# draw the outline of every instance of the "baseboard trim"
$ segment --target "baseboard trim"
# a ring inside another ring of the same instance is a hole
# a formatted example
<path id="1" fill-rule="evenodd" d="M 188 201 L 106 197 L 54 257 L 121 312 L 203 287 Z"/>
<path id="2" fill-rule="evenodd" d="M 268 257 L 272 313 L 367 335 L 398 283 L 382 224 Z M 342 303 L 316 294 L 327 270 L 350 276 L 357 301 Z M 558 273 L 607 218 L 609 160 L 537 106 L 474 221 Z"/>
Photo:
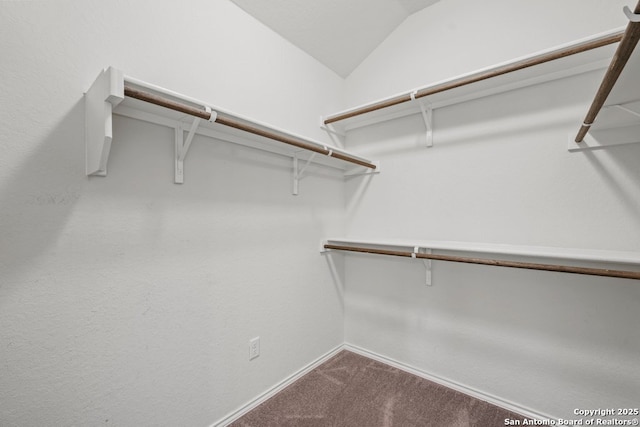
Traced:
<path id="1" fill-rule="evenodd" d="M 214 423 L 209 427 L 223 427 L 232 423 L 291 384 L 318 366 L 337 354 L 345 348 L 343 343 L 302 368 L 285 379 L 231 413 Z"/>
<path id="2" fill-rule="evenodd" d="M 433 382 L 494 405 L 529 418 L 540 420 L 558 419 L 512 402 L 459 383 L 443 377 L 438 376 L 390 358 L 351 344 L 345 343 L 343 349 L 372 359 Z"/>
<path id="3" fill-rule="evenodd" d="M 299 370 L 231 413 L 214 423 L 209 427 L 224 427 L 232 423 L 267 400 L 341 351 L 346 350 L 394 367 L 401 370 L 481 400 L 526 417 L 538 420 L 557 420 L 558 418 L 547 415 L 534 410 L 476 389 L 449 379 L 425 371 L 391 358 L 357 346 L 352 344 L 345 343 L 336 347 Z"/>

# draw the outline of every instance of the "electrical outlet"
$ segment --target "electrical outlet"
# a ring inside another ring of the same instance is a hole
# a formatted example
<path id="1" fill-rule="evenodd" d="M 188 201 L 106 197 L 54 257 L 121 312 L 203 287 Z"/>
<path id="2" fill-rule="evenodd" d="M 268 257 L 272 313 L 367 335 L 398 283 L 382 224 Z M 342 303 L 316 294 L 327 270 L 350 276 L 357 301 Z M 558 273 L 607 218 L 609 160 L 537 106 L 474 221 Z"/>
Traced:
<path id="1" fill-rule="evenodd" d="M 255 337 L 249 341 L 249 360 L 252 360 L 256 358 L 260 355 L 260 337 Z"/>

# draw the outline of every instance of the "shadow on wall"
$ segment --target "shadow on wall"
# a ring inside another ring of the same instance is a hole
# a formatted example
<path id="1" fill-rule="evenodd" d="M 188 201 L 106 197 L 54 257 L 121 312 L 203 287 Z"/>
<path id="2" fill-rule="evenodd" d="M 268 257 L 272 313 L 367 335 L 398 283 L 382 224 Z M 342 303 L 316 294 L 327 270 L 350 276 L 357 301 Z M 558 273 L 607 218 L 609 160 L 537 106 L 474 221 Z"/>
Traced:
<path id="1" fill-rule="evenodd" d="M 638 168 L 638 147 L 630 146 L 615 146 L 610 147 L 605 150 L 599 150 L 595 152 L 587 151 L 581 153 L 588 161 L 594 171 L 601 177 L 602 181 L 612 193 L 614 193 L 620 201 L 621 206 L 636 218 L 640 218 L 640 198 L 637 196 L 640 191 L 640 168 Z M 622 172 L 617 177 L 611 170 L 616 170 Z M 640 223 L 639 228 L 633 231 L 640 234 Z"/>
<path id="2" fill-rule="evenodd" d="M 567 382 L 576 385 L 576 396 L 595 385 L 611 385 L 607 398 L 610 402 L 631 402 L 638 397 L 637 380 L 640 375 L 635 359 L 638 349 L 638 329 L 628 326 L 637 324 L 637 311 L 633 309 L 638 303 L 640 288 L 635 281 L 513 269 L 434 262 L 432 287 L 424 287 L 422 266 L 405 260 L 348 253 L 350 270 L 359 276 L 359 280 L 350 281 L 346 294 L 347 326 L 347 342 L 372 350 L 426 370 L 437 369 L 434 373 L 460 381 L 464 378 L 473 378 L 479 388 L 500 395 L 517 380 L 534 393 L 536 381 L 546 387 Z M 380 333 L 370 335 L 371 329 Z"/>
<path id="3" fill-rule="evenodd" d="M 39 263 L 44 255 L 54 255 L 56 251 L 56 244 L 76 204 L 81 197 L 87 181 L 83 169 L 84 162 L 83 135 L 84 125 L 83 100 L 81 97 L 56 126 L 39 140 L 34 142 L 28 158 L 20 164 L 15 165 L 14 173 L 0 186 L 0 226 L 2 230 L 2 239 L 0 239 L 0 290 L 6 291 L 13 285 L 17 285 L 26 281 L 38 281 L 39 277 L 30 277 L 36 269 L 32 267 Z M 25 144 L 29 150 L 29 141 L 16 140 L 13 144 Z M 21 130 L 16 130 L 20 134 L 27 134 Z M 40 270 L 40 275 L 47 273 Z M 0 298 L 1 305 L 4 298 Z"/>
<path id="4" fill-rule="evenodd" d="M 232 233 L 234 226 L 245 231 L 255 228 L 257 234 L 264 229 L 264 224 L 254 222 L 259 207 L 261 217 L 280 218 L 285 212 L 290 218 L 306 217 L 335 204 L 335 196 L 333 191 L 317 191 L 320 184 L 341 185 L 342 176 L 312 166 L 301 195 L 296 198 L 291 195 L 291 163 L 287 158 L 203 137 L 196 137 L 186 162 L 185 185 L 173 184 L 173 130 L 139 121 L 117 117 L 107 177 L 87 177 L 85 173 L 84 120 L 84 99 L 80 97 L 56 125 L 47 130 L 34 119 L 33 133 L 18 128 L 13 132 L 16 137 L 9 154 L 23 151 L 29 153 L 0 184 L 0 291 L 6 291 L 12 286 L 30 282 L 49 281 L 61 273 L 56 257 L 64 257 L 63 265 L 74 265 L 74 253 L 88 261 L 104 257 L 104 250 L 119 252 L 119 248 L 103 247 L 95 241 L 102 236 L 118 233 L 118 237 L 130 242 L 125 229 L 104 223 L 115 220 L 104 213 L 115 208 L 118 220 L 130 230 L 139 222 L 141 232 L 149 235 L 145 241 L 154 242 L 164 224 L 167 208 L 179 211 L 186 203 L 198 207 L 215 204 L 216 224 L 226 233 Z M 65 230 L 66 225 L 75 214 L 73 230 Z M 77 205 L 84 200 L 83 208 L 78 210 Z M 242 212 L 244 224 L 237 211 Z M 307 192 L 315 197 L 304 197 Z M 321 221 L 315 220 L 320 229 Z"/>

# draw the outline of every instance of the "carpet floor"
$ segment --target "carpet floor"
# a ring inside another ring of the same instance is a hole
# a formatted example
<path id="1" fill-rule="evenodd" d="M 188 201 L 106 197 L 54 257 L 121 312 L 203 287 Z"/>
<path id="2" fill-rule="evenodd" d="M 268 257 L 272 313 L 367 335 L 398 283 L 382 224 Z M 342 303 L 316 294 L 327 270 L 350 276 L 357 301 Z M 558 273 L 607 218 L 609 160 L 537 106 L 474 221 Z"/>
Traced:
<path id="1" fill-rule="evenodd" d="M 505 426 L 505 419 L 524 420 L 522 416 L 382 363 L 348 351 L 342 351 L 290 385 L 230 425 L 232 427 L 330 427 L 464 427 L 468 426 L 489 427 Z"/>

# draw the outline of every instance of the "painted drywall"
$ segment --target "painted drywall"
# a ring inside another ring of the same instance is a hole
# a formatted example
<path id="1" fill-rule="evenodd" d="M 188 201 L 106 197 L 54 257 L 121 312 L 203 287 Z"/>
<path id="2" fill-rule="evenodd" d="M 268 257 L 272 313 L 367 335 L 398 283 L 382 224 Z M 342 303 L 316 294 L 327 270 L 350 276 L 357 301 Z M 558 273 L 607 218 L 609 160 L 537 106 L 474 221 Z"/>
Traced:
<path id="1" fill-rule="evenodd" d="M 326 0 L 315 2 L 292 0 L 265 1 L 259 0 L 232 0 L 239 6 L 268 26 L 332 69 L 339 75 L 345 77 L 401 23 L 411 14 L 436 2 L 437 0 L 351 0 Z"/>
<path id="2" fill-rule="evenodd" d="M 342 298 L 325 260 L 317 252 L 321 237 L 342 233 L 344 206 L 342 177 L 334 172 L 314 167 L 301 183 L 300 196 L 291 196 L 291 160 L 197 136 L 185 162 L 185 185 L 173 184 L 173 130 L 116 116 L 108 177 L 86 177 L 84 173 L 84 126 L 83 95 L 103 67 L 113 66 L 130 75 L 297 133 L 329 142 L 317 125 L 319 112 L 340 108 L 343 80 L 227 1 L 6 1 L 0 2 L 0 150 L 0 426 L 74 426 L 210 425 L 343 342 Z M 248 340 L 261 336 L 261 356 L 249 363 Z"/>
<path id="3" fill-rule="evenodd" d="M 640 193 L 639 146 L 622 146 L 596 152 L 568 153 L 568 134 L 578 129 L 603 73 L 589 73 L 435 110 L 434 114 L 434 148 L 425 148 L 425 127 L 419 114 L 351 131 L 346 139 L 348 148 L 381 161 L 383 172 L 366 183 L 349 181 L 347 195 L 347 233 L 349 237 L 372 239 L 437 240 L 592 249 L 640 251 Z M 574 409 L 635 407 L 640 399 L 640 369 L 636 361 L 640 350 L 639 313 L 640 286 L 633 281 L 434 262 L 432 287 L 426 287 L 422 262 L 386 257 L 332 254 L 345 259 L 345 336 L 346 342 L 498 398 L 535 413 L 571 419 Z M 581 1 L 555 2 L 490 1 L 473 3 L 447 0 L 409 18 L 347 79 L 347 97 L 354 105 L 466 72 L 623 25 L 622 2 Z"/>

